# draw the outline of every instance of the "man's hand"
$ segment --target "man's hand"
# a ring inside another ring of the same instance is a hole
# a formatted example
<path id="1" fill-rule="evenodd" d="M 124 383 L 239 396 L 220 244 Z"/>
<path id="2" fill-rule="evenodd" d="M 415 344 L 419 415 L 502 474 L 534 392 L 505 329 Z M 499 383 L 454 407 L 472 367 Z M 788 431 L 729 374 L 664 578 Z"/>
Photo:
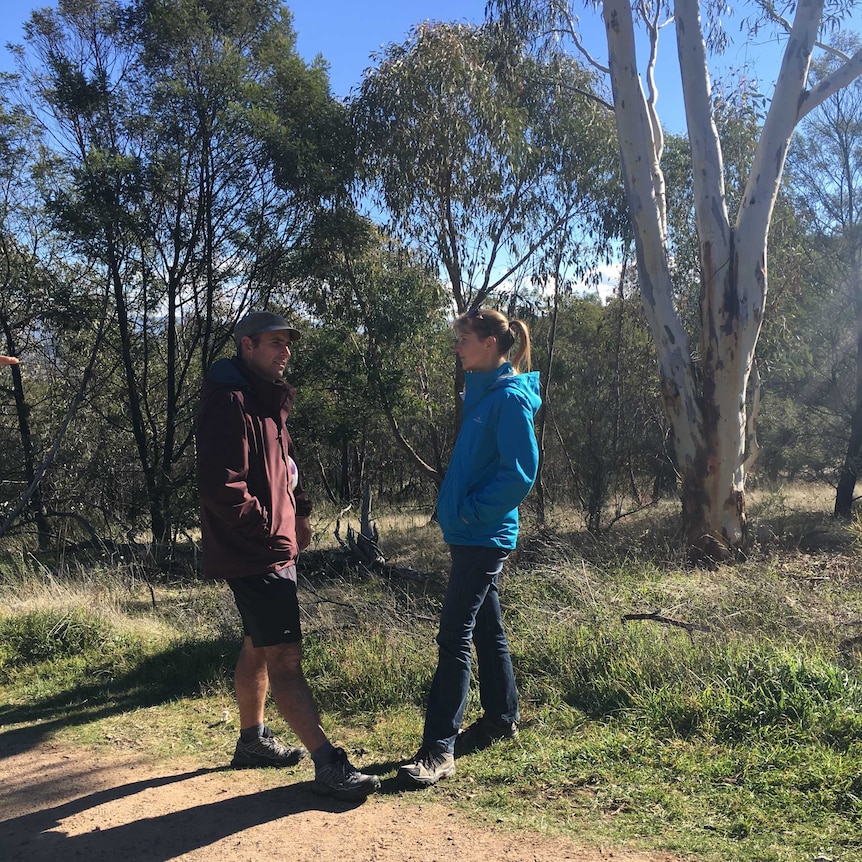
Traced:
<path id="1" fill-rule="evenodd" d="M 15 365 L 20 363 L 17 357 L 2 355 L 0 355 L 0 367 L 10 365 Z"/>
<path id="2" fill-rule="evenodd" d="M 295 522 L 296 528 L 296 537 L 299 550 L 303 550 L 310 545 L 312 537 L 312 531 L 308 517 L 297 517 Z"/>

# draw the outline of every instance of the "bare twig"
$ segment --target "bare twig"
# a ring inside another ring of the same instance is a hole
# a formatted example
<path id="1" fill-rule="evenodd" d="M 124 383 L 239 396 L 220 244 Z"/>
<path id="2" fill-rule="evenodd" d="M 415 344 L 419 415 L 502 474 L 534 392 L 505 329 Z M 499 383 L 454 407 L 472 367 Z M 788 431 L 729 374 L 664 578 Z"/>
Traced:
<path id="1" fill-rule="evenodd" d="M 654 611 L 650 613 L 636 613 L 626 614 L 621 617 L 623 622 L 641 620 L 646 620 L 655 622 L 684 629 L 688 634 L 693 643 L 693 631 L 699 631 L 706 632 L 711 631 L 709 627 L 697 624 L 677 620 L 663 615 L 658 611 Z"/>

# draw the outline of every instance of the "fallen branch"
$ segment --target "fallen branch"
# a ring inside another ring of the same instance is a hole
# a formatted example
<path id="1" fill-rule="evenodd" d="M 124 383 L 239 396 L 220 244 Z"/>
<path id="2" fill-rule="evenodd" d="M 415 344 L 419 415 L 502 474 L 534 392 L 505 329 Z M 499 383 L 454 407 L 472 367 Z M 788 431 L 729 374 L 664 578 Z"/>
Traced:
<path id="1" fill-rule="evenodd" d="M 621 617 L 623 622 L 643 620 L 656 622 L 662 624 L 684 629 L 688 634 L 693 643 L 693 631 L 708 632 L 712 630 L 707 626 L 677 620 L 663 615 L 658 610 L 650 613 L 638 613 L 626 614 Z"/>
<path id="2" fill-rule="evenodd" d="M 360 560 L 364 564 L 369 567 L 383 565 L 386 561 L 377 541 L 377 533 L 375 529 L 374 538 L 370 538 L 362 533 L 356 534 L 352 527 L 348 526 L 347 535 L 347 543 L 350 549 Z"/>

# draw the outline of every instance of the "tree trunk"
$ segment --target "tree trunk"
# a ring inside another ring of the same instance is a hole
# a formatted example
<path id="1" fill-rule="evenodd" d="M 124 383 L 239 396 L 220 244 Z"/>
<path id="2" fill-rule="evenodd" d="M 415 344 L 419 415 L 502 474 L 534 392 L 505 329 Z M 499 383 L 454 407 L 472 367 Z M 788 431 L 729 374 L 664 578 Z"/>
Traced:
<path id="1" fill-rule="evenodd" d="M 675 0 L 674 17 L 687 126 L 694 165 L 694 198 L 702 278 L 701 327 L 698 366 L 694 364 L 688 338 L 675 307 L 666 230 L 664 187 L 661 165 L 662 131 L 655 112 L 654 92 L 646 99 L 637 66 L 631 3 L 626 0 L 603 0 L 603 11 L 624 181 L 634 229 L 641 297 L 656 347 L 665 412 L 671 424 L 681 480 L 681 497 L 685 536 L 695 558 L 723 559 L 742 551 L 748 538 L 744 494 L 746 452 L 747 390 L 762 321 L 767 287 L 767 234 L 790 140 L 799 119 L 862 72 L 862 52 L 858 52 L 814 90 L 806 90 L 809 62 L 823 12 L 823 0 L 798 3 L 775 88 L 745 188 L 735 226 L 731 226 L 727 211 L 720 144 L 714 121 L 700 7 L 698 0 Z"/>
<path id="2" fill-rule="evenodd" d="M 836 491 L 834 510 L 835 518 L 851 519 L 856 484 L 858 480 L 860 457 L 862 453 L 862 407 L 857 406 L 852 419 L 850 437 L 844 462 L 840 471 Z"/>
<path id="3" fill-rule="evenodd" d="M 539 525 L 544 526 L 547 521 L 547 513 L 545 489 L 543 477 L 543 469 L 545 461 L 545 445 L 547 422 L 547 400 L 549 385 L 546 381 L 542 387 L 542 405 L 537 417 L 537 423 L 536 434 L 539 453 L 539 462 L 535 486 L 536 496 L 536 518 Z M 553 348 L 556 325 L 556 307 L 552 315 L 551 332 L 549 336 L 548 369 L 546 380 L 550 379 L 553 356 Z"/>
<path id="4" fill-rule="evenodd" d="M 859 475 L 860 457 L 862 453 L 862 285 L 857 277 L 854 286 L 854 308 L 856 320 L 857 339 L 856 348 L 856 380 L 855 403 L 851 423 L 849 439 L 843 464 L 839 476 L 836 492 L 834 511 L 835 517 L 847 519 L 851 518 L 856 483 Z"/>
<path id="5" fill-rule="evenodd" d="M 108 290 L 105 291 L 97 332 L 93 341 L 88 362 L 77 390 L 48 452 L 34 473 L 27 489 L 18 502 L 6 516 L 5 520 L 0 525 L 0 538 L 4 535 L 18 516 L 29 503 L 32 497 L 38 493 L 44 475 L 53 464 L 69 425 L 84 398 L 101 352 L 107 319 L 108 297 Z"/>
<path id="6" fill-rule="evenodd" d="M 37 472 L 34 441 L 28 417 L 30 409 L 25 397 L 22 380 L 20 366 L 12 366 L 11 368 L 15 406 L 23 456 L 24 478 L 28 488 L 32 488 L 27 507 L 37 526 L 38 546 L 40 551 L 45 551 L 49 547 L 51 534 L 41 491 L 41 483 L 36 481 Z M 14 348 L 7 348 L 15 356 Z"/>
<path id="7" fill-rule="evenodd" d="M 561 278 L 560 271 L 560 260 L 558 256 L 557 262 L 554 295 L 547 344 L 547 370 L 541 385 L 542 405 L 538 414 L 536 433 L 539 452 L 539 464 L 536 483 L 536 506 L 537 520 L 540 525 L 546 525 L 546 507 L 545 490 L 543 478 L 543 469 L 545 461 L 545 444 L 550 395 L 550 384 L 554 367 L 557 327 L 559 307 L 559 298 Z"/>
<path id="8" fill-rule="evenodd" d="M 349 501 L 351 497 L 350 464 L 350 445 L 346 441 L 342 443 L 341 452 L 341 464 L 339 484 L 339 496 L 342 502 Z"/>

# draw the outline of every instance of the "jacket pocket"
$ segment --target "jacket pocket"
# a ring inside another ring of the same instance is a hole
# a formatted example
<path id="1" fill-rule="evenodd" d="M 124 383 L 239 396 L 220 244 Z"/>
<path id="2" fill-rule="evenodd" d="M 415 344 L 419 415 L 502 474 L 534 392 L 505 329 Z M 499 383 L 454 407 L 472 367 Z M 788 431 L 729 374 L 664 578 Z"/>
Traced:
<path id="1" fill-rule="evenodd" d="M 276 534 L 269 537 L 268 544 L 270 549 L 280 551 L 293 551 L 293 544 L 289 538 L 285 536 Z"/>

